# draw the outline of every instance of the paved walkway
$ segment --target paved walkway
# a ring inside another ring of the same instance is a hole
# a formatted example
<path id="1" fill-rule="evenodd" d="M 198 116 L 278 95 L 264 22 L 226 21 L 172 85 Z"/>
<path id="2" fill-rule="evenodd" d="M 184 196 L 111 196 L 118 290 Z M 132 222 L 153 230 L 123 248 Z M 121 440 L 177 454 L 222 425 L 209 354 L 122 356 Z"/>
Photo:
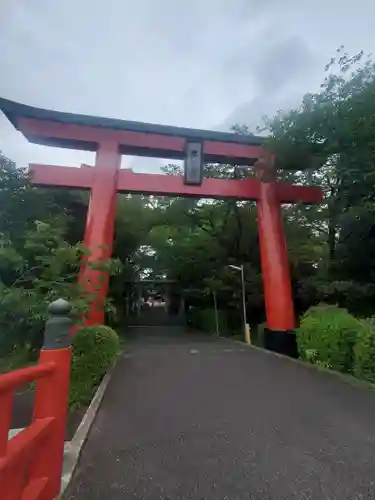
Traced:
<path id="1" fill-rule="evenodd" d="M 145 327 L 132 342 L 130 351 L 118 364 L 84 449 L 75 477 L 65 498 L 72 500 L 111 500 L 134 499 L 157 500 L 207 499 L 218 500 L 263 499 L 362 500 L 375 499 L 375 392 L 348 383 L 335 376 L 319 372 L 290 360 L 231 342 L 180 334 L 172 329 L 169 336 Z"/>

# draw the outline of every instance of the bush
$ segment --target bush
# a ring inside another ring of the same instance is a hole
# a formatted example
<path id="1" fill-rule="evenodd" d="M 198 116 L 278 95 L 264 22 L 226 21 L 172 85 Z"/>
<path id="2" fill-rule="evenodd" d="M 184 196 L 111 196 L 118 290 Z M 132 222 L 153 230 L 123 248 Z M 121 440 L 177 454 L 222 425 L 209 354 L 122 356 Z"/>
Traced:
<path id="1" fill-rule="evenodd" d="M 188 323 L 195 328 L 214 334 L 216 333 L 216 326 L 215 309 L 204 309 L 192 308 L 188 314 Z M 218 316 L 219 332 L 220 335 L 227 333 L 228 330 L 226 316 L 224 312 L 220 310 L 217 311 Z"/>
<path id="2" fill-rule="evenodd" d="M 342 309 L 335 306 L 328 306 L 324 304 L 310 308 L 301 319 L 300 325 L 297 331 L 297 341 L 299 354 L 301 358 L 317 365 L 342 372 L 351 372 L 353 369 L 353 349 L 356 342 L 357 336 L 363 328 L 361 322 L 349 313 L 346 309 Z"/>
<path id="3" fill-rule="evenodd" d="M 356 344 L 354 348 L 354 373 L 356 377 L 375 383 L 375 317 L 360 321 L 363 327 L 360 331 L 358 335 Z"/>
<path id="4" fill-rule="evenodd" d="M 95 389 L 99 384 L 101 380 L 118 355 L 120 348 L 119 338 L 114 330 L 107 326 L 101 325 L 95 325 L 82 328 L 75 335 L 73 341 L 73 349 L 69 405 L 71 409 L 76 409 L 89 403 Z"/>

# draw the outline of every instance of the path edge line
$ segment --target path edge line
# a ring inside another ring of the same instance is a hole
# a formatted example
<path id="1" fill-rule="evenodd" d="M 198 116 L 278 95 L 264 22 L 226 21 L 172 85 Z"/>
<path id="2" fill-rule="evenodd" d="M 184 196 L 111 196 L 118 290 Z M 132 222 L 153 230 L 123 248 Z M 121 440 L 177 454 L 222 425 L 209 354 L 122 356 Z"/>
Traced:
<path id="1" fill-rule="evenodd" d="M 375 391 L 375 385 L 369 381 L 363 379 L 359 379 L 352 375 L 347 373 L 343 373 L 333 370 L 315 365 L 315 364 L 305 362 L 301 359 L 295 358 L 273 351 L 251 344 L 250 345 L 243 341 L 234 339 L 230 339 L 229 337 L 217 336 L 217 338 L 224 339 L 231 342 L 240 344 L 245 347 L 259 351 L 263 353 L 293 362 L 309 369 L 314 370 L 320 373 L 324 373 L 339 378 L 344 382 L 350 385 L 360 387 L 363 389 L 366 389 L 370 391 Z"/>
<path id="2" fill-rule="evenodd" d="M 86 441 L 94 420 L 100 407 L 106 390 L 111 379 L 118 361 L 121 359 L 123 352 L 104 376 L 93 397 L 90 404 L 85 413 L 71 441 L 65 442 L 63 474 L 62 472 L 60 493 L 56 498 L 56 500 L 63 500 L 65 492 L 72 478 L 81 454 L 84 445 Z"/>

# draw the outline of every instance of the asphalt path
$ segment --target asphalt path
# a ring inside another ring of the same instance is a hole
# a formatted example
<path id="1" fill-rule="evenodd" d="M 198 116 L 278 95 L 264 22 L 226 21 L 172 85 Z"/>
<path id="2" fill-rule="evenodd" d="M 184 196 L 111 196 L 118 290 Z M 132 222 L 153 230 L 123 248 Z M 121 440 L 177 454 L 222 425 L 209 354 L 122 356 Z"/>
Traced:
<path id="1" fill-rule="evenodd" d="M 157 500 L 208 499 L 223 500 L 261 499 L 366 500 L 375 498 L 375 392 L 369 387 L 351 383 L 340 377 L 318 371 L 295 361 L 229 341 L 219 340 L 183 332 L 177 328 L 137 328 L 124 355 L 117 365 L 82 454 L 74 477 L 65 498 L 72 500 L 111 500 L 134 499 Z"/>

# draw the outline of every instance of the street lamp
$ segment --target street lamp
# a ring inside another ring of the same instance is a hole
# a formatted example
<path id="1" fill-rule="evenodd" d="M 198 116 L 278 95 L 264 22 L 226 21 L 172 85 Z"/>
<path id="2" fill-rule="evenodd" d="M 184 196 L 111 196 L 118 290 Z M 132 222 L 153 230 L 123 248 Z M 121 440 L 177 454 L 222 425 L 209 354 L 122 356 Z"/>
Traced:
<path id="1" fill-rule="evenodd" d="M 229 265 L 227 266 L 231 268 L 241 272 L 241 276 L 242 296 L 243 320 L 244 333 L 245 337 L 245 341 L 250 344 L 250 342 L 247 325 L 246 303 L 245 292 L 244 268 L 244 266 Z"/>

